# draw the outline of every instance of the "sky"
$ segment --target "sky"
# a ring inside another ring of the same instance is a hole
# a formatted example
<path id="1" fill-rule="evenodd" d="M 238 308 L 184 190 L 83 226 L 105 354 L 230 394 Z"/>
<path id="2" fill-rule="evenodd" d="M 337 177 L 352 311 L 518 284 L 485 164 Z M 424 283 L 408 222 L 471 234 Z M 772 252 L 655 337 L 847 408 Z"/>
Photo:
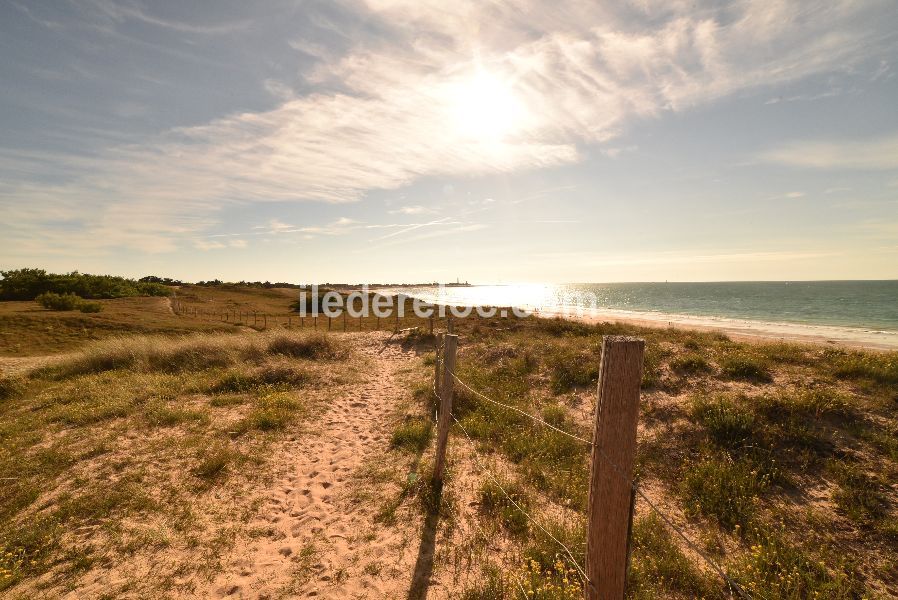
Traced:
<path id="1" fill-rule="evenodd" d="M 0 9 L 0 269 L 28 267 L 134 276 L 304 282 L 408 282 L 465 280 L 477 283 L 846 279 L 894 279 L 898 277 L 898 13 L 894 0 L 712 0 L 657 0 L 558 2 L 479 0 L 206 1 L 2 0 Z"/>

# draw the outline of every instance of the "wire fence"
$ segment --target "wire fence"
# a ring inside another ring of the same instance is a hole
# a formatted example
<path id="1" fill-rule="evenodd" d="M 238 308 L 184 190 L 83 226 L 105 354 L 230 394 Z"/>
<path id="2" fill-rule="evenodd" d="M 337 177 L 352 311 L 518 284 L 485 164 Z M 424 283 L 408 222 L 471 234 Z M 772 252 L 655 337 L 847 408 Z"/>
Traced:
<path id="1" fill-rule="evenodd" d="M 586 439 L 566 431 L 542 419 L 515 406 L 495 400 L 475 389 L 463 380 L 454 372 L 449 371 L 448 375 L 457 383 L 477 398 L 521 415 L 542 426 L 596 449 L 599 455 L 619 477 L 623 479 L 634 494 L 643 500 L 649 508 L 653 512 L 726 584 L 731 597 L 737 596 L 746 600 L 752 600 L 752 596 L 728 575 L 718 562 L 711 557 L 678 526 L 674 522 L 671 517 L 658 507 L 639 486 L 637 482 L 629 477 L 619 465 L 609 457 L 602 447 Z M 475 450 L 472 455 L 478 469 L 487 476 L 513 506 L 531 523 L 544 533 L 563 550 L 585 585 L 592 585 L 583 566 L 579 564 L 570 548 L 560 541 L 526 511 L 507 491 L 491 471 L 482 465 L 477 455 L 475 442 L 455 414 L 449 415 Z M 433 393 L 437 399 L 441 401 L 440 386 L 436 375 L 433 380 Z M 435 360 L 441 365 L 444 345 L 440 344 L 435 349 Z M 762 594 L 754 592 L 760 599 L 767 600 Z M 525 598 L 529 597 L 517 581 Z"/>

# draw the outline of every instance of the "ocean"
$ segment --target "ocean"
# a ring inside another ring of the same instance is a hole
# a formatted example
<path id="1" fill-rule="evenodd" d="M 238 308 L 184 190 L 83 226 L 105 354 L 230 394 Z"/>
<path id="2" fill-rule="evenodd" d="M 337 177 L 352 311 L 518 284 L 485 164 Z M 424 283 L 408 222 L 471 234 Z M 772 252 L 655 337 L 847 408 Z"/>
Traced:
<path id="1" fill-rule="evenodd" d="M 765 323 L 787 323 L 815 326 L 855 328 L 875 332 L 898 332 L 898 280 L 879 281 L 742 282 L 673 283 L 600 283 L 562 284 L 484 285 L 439 288 L 430 286 L 395 290 L 429 301 L 457 305 L 515 306 L 542 312 L 562 312 L 583 308 L 598 315 L 608 311 L 633 313 L 633 317 L 645 316 L 659 318 L 680 316 Z"/>

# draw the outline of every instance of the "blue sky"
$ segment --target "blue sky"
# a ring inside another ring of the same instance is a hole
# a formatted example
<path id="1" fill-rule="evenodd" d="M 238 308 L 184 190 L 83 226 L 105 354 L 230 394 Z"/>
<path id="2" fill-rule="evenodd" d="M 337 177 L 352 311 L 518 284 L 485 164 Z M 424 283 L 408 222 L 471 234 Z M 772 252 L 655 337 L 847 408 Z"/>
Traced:
<path id="1" fill-rule="evenodd" d="M 898 12 L 893 1 L 719 1 L 545 2 L 380 0 L 328 2 L 5 1 L 0 6 L 0 198 L 0 266 L 174 277 L 303 281 L 413 281 L 465 279 L 476 282 L 898 278 Z"/>

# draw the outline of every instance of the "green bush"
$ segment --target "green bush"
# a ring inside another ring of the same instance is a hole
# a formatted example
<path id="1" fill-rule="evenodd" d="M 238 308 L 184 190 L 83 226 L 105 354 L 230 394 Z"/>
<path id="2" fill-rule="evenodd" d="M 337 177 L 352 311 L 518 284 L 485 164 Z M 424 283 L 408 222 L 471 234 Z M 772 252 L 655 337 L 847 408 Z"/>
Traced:
<path id="1" fill-rule="evenodd" d="M 82 274 L 77 272 L 65 274 L 51 274 L 42 269 L 26 269 L 0 271 L 0 300 L 32 300 L 45 293 L 50 292 L 57 294 L 73 294 L 83 298 L 112 298 L 142 296 L 167 296 L 171 294 L 171 289 L 158 283 L 142 282 L 115 276 Z"/>
<path id="2" fill-rule="evenodd" d="M 766 364 L 763 362 L 748 356 L 732 356 L 724 359 L 721 364 L 721 368 L 723 373 L 727 378 L 731 379 L 748 381 L 756 383 L 770 383 L 773 379 Z"/>
<path id="3" fill-rule="evenodd" d="M 713 441 L 722 446 L 729 448 L 735 448 L 745 443 L 753 436 L 755 425 L 754 414 L 724 395 L 712 398 L 698 397 L 692 399 L 691 411 L 693 418 L 705 428 Z"/>
<path id="4" fill-rule="evenodd" d="M 36 297 L 35 301 L 42 306 L 50 310 L 61 311 L 71 311 L 79 308 L 83 300 L 76 295 L 71 293 L 59 294 L 52 292 L 46 292 Z"/>
<path id="5" fill-rule="evenodd" d="M 98 302 L 90 302 L 82 301 L 78 307 L 78 310 L 83 313 L 99 313 L 102 309 L 102 305 Z"/>
<path id="6" fill-rule="evenodd" d="M 705 358 L 698 354 L 690 353 L 678 357 L 672 360 L 670 364 L 671 368 L 675 371 L 682 374 L 695 374 L 709 371 L 710 367 Z"/>
<path id="7" fill-rule="evenodd" d="M 688 508 L 692 511 L 716 518 L 722 526 L 732 529 L 738 525 L 744 529 L 751 523 L 755 512 L 757 497 L 765 490 L 769 483 L 769 476 L 760 474 L 752 464 L 746 461 L 735 461 L 727 456 L 718 458 L 710 457 L 688 467 L 682 482 L 682 489 Z"/>

